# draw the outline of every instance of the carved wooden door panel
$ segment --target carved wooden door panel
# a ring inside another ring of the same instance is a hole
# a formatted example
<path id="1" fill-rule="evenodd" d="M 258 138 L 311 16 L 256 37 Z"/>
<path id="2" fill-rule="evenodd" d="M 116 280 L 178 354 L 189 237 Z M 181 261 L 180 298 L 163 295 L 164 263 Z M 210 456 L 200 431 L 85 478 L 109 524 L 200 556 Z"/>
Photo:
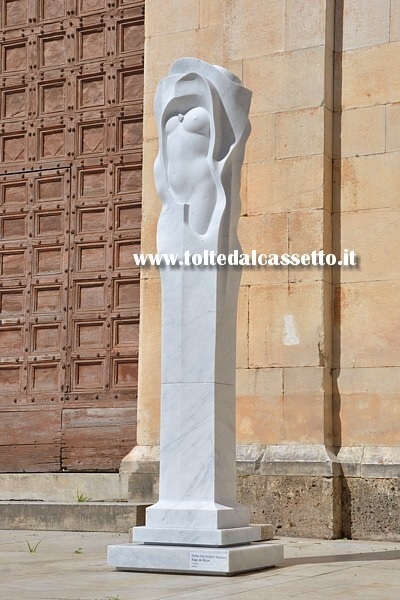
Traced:
<path id="1" fill-rule="evenodd" d="M 68 387 L 63 414 L 63 446 L 62 455 L 63 467 L 68 469 L 97 468 L 112 468 L 121 458 L 121 447 L 128 449 L 132 441 L 132 425 L 136 422 L 133 409 L 136 405 L 139 311 L 139 271 L 133 267 L 132 253 L 140 251 L 140 194 L 132 194 L 133 183 L 140 179 L 140 163 L 133 164 L 98 166 L 73 169 L 78 191 L 72 199 L 70 242 L 71 258 L 68 304 Z"/>
<path id="2" fill-rule="evenodd" d="M 139 307 L 139 274 L 130 255 L 140 247 L 143 82 L 144 0 L 3 0 L 0 4 L 1 29 L 0 52 L 0 471 L 116 470 L 123 456 L 135 445 Z"/>
<path id="3" fill-rule="evenodd" d="M 62 413 L 66 378 L 68 267 L 69 253 L 69 201 L 70 177 L 69 168 L 14 175 L 3 175 L 0 179 L 0 409 L 0 461 L 2 466 L 13 465 L 15 470 L 58 470 L 60 466 Z"/>

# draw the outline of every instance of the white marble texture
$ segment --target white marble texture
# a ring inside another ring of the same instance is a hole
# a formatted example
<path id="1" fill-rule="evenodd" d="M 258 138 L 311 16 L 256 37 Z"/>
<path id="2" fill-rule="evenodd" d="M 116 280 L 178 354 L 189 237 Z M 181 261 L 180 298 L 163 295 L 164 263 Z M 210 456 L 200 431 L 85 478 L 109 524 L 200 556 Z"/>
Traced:
<path id="1" fill-rule="evenodd" d="M 120 570 L 170 572 L 228 575 L 274 566 L 282 562 L 283 558 L 283 545 L 273 541 L 227 548 L 207 548 L 176 546 L 168 546 L 141 544 L 131 544 L 108 546 L 108 565 L 113 566 Z"/>
<path id="2" fill-rule="evenodd" d="M 243 531 L 234 533 L 239 542 L 248 543 L 248 510 L 236 502 L 235 400 L 236 330 L 237 301 L 241 272 L 237 267 L 165 267 L 161 269 L 162 293 L 162 368 L 160 454 L 160 501 L 147 510 L 148 538 L 145 527 L 139 534 L 143 541 L 161 541 L 166 538 L 162 531 L 158 540 L 154 536 L 163 529 L 182 530 L 181 540 L 195 544 L 198 537 L 196 530 L 214 530 L 239 528 Z M 157 190 L 163 205 L 157 232 L 158 253 L 173 253 L 183 257 L 184 252 L 201 253 L 205 250 L 228 254 L 241 248 L 237 236 L 237 225 L 240 214 L 240 173 L 250 126 L 248 116 L 251 94 L 232 73 L 194 58 L 183 58 L 173 63 L 169 76 L 159 82 L 155 99 L 155 112 L 159 136 L 159 151 L 154 170 Z"/>
<path id="3" fill-rule="evenodd" d="M 147 525 L 142 527 L 135 527 L 133 533 L 135 542 L 157 543 L 162 544 L 204 546 L 216 547 L 231 546 L 260 540 L 261 534 L 261 526 L 238 527 L 227 529 L 188 529 L 190 530 L 167 528 L 152 528 Z"/>
<path id="4" fill-rule="evenodd" d="M 146 524 L 152 527 L 180 527 L 186 529 L 201 529 L 243 527 L 249 525 L 247 510 L 236 503 L 236 481 L 235 436 L 234 420 L 235 416 L 235 397 L 234 386 L 201 383 L 167 384 L 163 386 L 163 400 L 169 408 L 163 414 L 163 422 L 161 438 L 160 485 L 160 501 L 147 510 Z M 187 456 L 191 458 L 188 470 Z"/>

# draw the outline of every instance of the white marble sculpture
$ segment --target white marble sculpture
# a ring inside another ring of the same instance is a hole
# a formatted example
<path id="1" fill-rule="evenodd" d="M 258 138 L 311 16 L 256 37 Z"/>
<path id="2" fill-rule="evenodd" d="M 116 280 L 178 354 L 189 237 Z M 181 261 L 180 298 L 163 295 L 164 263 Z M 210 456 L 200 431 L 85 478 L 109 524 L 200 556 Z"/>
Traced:
<path id="1" fill-rule="evenodd" d="M 241 273 L 239 266 L 161 267 L 162 295 L 162 362 L 159 502 L 147 509 L 146 526 L 134 528 L 134 541 L 142 543 L 142 548 L 131 548 L 128 563 L 138 563 L 131 555 L 139 552 L 142 561 L 145 553 L 152 553 L 148 566 L 154 563 L 154 548 L 145 547 L 149 544 L 168 544 L 215 547 L 245 544 L 260 538 L 260 527 L 249 526 L 248 510 L 236 502 L 235 400 L 236 330 L 237 301 Z M 250 132 L 249 113 L 251 94 L 235 75 L 224 69 L 193 58 L 183 58 L 173 63 L 169 76 L 159 82 L 155 100 L 155 112 L 159 136 L 159 151 L 154 170 L 157 190 L 163 204 L 157 232 L 158 253 L 177 254 L 183 260 L 184 253 L 201 254 L 206 250 L 227 255 L 241 248 L 236 234 L 240 211 L 240 176 L 246 142 Z M 275 546 L 273 558 L 257 551 L 261 565 L 275 564 L 280 551 Z M 127 569 L 126 563 L 120 558 L 110 563 Z"/>

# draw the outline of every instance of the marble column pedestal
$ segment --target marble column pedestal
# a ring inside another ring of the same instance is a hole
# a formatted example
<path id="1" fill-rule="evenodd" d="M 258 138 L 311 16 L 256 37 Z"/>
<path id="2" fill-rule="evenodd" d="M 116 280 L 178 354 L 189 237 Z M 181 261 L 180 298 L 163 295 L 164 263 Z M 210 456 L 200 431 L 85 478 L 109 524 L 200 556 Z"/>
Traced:
<path id="1" fill-rule="evenodd" d="M 248 571 L 258 570 L 277 565 L 283 560 L 283 545 L 275 541 L 252 543 L 222 548 L 187 546 L 175 546 L 133 543 L 124 545 L 108 546 L 108 565 L 114 567 L 118 570 L 149 572 L 168 572 L 202 574 L 209 575 L 232 575 Z"/>

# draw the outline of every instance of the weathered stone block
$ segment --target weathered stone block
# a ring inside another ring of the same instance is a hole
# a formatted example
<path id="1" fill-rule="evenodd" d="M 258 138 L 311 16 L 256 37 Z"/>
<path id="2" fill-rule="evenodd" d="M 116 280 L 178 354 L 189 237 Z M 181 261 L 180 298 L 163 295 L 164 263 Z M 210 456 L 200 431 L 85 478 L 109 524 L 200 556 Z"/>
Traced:
<path id="1" fill-rule="evenodd" d="M 343 532 L 345 536 L 354 539 L 387 540 L 400 541 L 400 478 L 382 479 L 353 478 L 349 477 L 343 480 Z"/>
<path id="2" fill-rule="evenodd" d="M 131 451 L 123 460 L 121 464 L 120 471 L 127 479 L 131 473 L 140 473 L 159 474 L 160 449 L 159 444 L 157 445 L 136 445 Z"/>
<path id="3" fill-rule="evenodd" d="M 323 104 L 325 99 L 325 75 L 324 71 L 325 57 L 325 48 L 319 47 L 282 54 L 271 55 L 255 58 L 244 59 L 243 68 L 244 85 L 253 91 L 252 108 L 252 113 L 273 112 L 298 108 L 316 107 Z M 311 80 L 314 85 L 309 85 Z"/>
<path id="4" fill-rule="evenodd" d="M 252 163 L 248 165 L 247 202 L 248 214 L 265 214 L 307 208 L 323 208 L 326 201 L 324 186 L 324 170 L 325 166 L 324 155 L 316 156 L 285 159 L 270 162 Z"/>
<path id="5" fill-rule="evenodd" d="M 394 152 L 384 154 L 364 156 L 344 159 L 343 161 L 335 161 L 334 180 L 334 212 L 375 208 L 398 207 L 398 191 L 400 187 L 400 171 L 398 167 L 400 159 L 400 153 Z"/>
<path id="6" fill-rule="evenodd" d="M 261 531 L 261 541 L 264 541 L 273 539 L 274 535 L 274 528 L 272 524 L 262 524 L 260 525 Z"/>
<path id="7" fill-rule="evenodd" d="M 342 476 L 349 477 L 359 477 L 361 474 L 361 462 L 364 451 L 364 447 L 340 446 L 340 438 L 335 441 L 337 459 L 340 466 Z"/>
<path id="8" fill-rule="evenodd" d="M 252 130 L 249 140 L 246 146 L 245 161 L 249 163 L 269 160 L 273 160 L 275 157 L 275 114 L 261 113 L 263 114 L 250 115 L 250 119 Z"/>
<path id="9" fill-rule="evenodd" d="M 336 10 L 337 14 L 336 29 L 336 46 L 338 51 L 342 49 L 345 50 L 387 43 L 389 39 L 390 11 L 390 0 L 338 0 Z"/>
<path id="10" fill-rule="evenodd" d="M 284 398 L 283 415 L 283 431 L 281 439 L 283 443 L 303 442 L 310 443 L 323 443 L 325 436 L 325 426 L 324 422 L 325 412 L 324 408 L 325 394 L 320 393 L 319 398 L 315 393 L 313 398 L 308 395 L 292 395 Z"/>
<path id="11" fill-rule="evenodd" d="M 344 368 L 333 371 L 334 385 L 334 412 L 336 416 L 336 422 L 335 426 L 336 434 L 335 445 L 354 446 L 368 445 L 372 444 L 376 446 L 394 446 L 399 443 L 399 437 L 396 425 L 398 417 L 397 399 L 400 382 L 400 368 Z M 382 455 L 382 473 L 384 465 L 393 462 Z M 372 476 L 378 476 L 374 472 Z"/>
<path id="12" fill-rule="evenodd" d="M 227 63 L 225 68 L 226 68 L 235 74 L 241 80 L 243 80 L 243 60 L 239 59 L 241 60 L 229 60 Z M 247 143 L 246 146 L 247 148 Z"/>
<path id="13" fill-rule="evenodd" d="M 361 476 L 370 478 L 387 479 L 400 476 L 400 445 L 395 446 L 379 446 L 365 447 L 362 458 L 361 467 Z"/>
<path id="14" fill-rule="evenodd" d="M 332 444 L 332 416 L 331 389 L 332 383 L 329 369 L 321 367 L 284 368 L 283 385 L 284 392 L 283 401 L 283 412 L 282 443 Z"/>
<path id="15" fill-rule="evenodd" d="M 221 6 L 221 12 L 224 11 L 225 28 L 224 32 L 226 37 L 225 42 L 228 56 L 233 59 L 243 59 L 281 52 L 285 50 L 285 0 L 257 0 L 249 3 L 248 0 L 235 0 L 235 2 L 225 3 L 224 10 Z"/>
<path id="16" fill-rule="evenodd" d="M 223 28 L 224 13 L 220 5 L 213 0 L 200 0 L 200 26 L 201 28 L 218 25 Z"/>
<path id="17" fill-rule="evenodd" d="M 346 110 L 341 113 L 341 121 L 340 142 L 338 136 L 335 136 L 336 141 L 335 156 L 348 157 L 358 155 L 377 154 L 385 152 L 385 106 L 376 106 L 371 107 Z"/>
<path id="18" fill-rule="evenodd" d="M 237 321 L 237 343 L 236 364 L 237 368 L 247 369 L 248 365 L 248 344 L 249 340 L 248 325 L 248 286 L 241 286 L 239 290 Z"/>
<path id="19" fill-rule="evenodd" d="M 357 267 L 342 267 L 341 272 L 341 283 L 352 282 L 394 280 L 399 279 L 399 264 L 394 260 L 388 260 L 388 248 L 392 256 L 400 256 L 400 238 L 398 230 L 398 224 L 400 217 L 400 209 L 389 208 L 385 209 L 346 212 L 334 216 L 335 231 L 341 231 L 341 239 L 340 243 L 341 249 L 353 249 L 357 253 L 358 261 Z"/>
<path id="20" fill-rule="evenodd" d="M 256 523 L 269 522 L 273 524 L 278 535 L 316 537 L 331 539 L 339 536 L 341 532 L 340 493 L 340 479 L 336 477 L 314 477 L 239 475 L 238 480 L 238 500 L 250 507 L 251 522 Z"/>
<path id="21" fill-rule="evenodd" d="M 389 152 L 400 151 L 400 102 L 395 104 L 390 104 L 386 106 L 386 151 Z M 400 20 L 400 12 L 399 14 L 399 22 Z"/>
<path id="22" fill-rule="evenodd" d="M 286 15 L 286 50 L 295 50 L 301 48 L 307 48 L 315 46 L 321 46 L 326 43 L 332 48 L 333 47 L 331 34 L 326 40 L 326 31 L 327 11 L 329 11 L 329 17 L 332 18 L 332 13 L 329 1 L 323 0 L 315 0 L 311 2 L 308 0 L 287 0 Z M 332 24 L 330 24 L 330 29 L 333 29 Z"/>
<path id="23" fill-rule="evenodd" d="M 365 282 L 344 284 L 336 290 L 335 315 L 335 344 L 339 344 L 342 367 L 391 367 L 400 365 L 400 358 L 398 350 L 398 333 L 400 325 L 400 281 L 382 281 L 380 282 Z"/>
<path id="24" fill-rule="evenodd" d="M 146 17 L 145 21 L 146 31 L 146 36 L 150 37 L 158 35 L 164 35 L 168 33 L 176 33 L 181 31 L 197 29 L 200 25 L 199 18 L 199 0 L 165 0 L 161 3 L 156 0 L 146 0 Z"/>
<path id="25" fill-rule="evenodd" d="M 324 202 L 323 207 L 331 213 L 333 209 L 333 162 L 330 157 L 326 156 L 324 158 L 324 171 L 323 175 L 324 181 Z"/>
<path id="26" fill-rule="evenodd" d="M 117 502 L 126 501 L 128 485 L 127 480 L 122 474 L 114 473 L 4 473 L 0 474 L 0 501 L 21 501 L 71 503 L 77 503 L 77 492 L 89 498 L 94 502 Z"/>
<path id="27" fill-rule="evenodd" d="M 265 446 L 262 444 L 253 444 L 237 444 L 236 449 L 236 463 L 237 473 L 244 474 L 251 474 L 260 473 L 261 464 L 264 453 Z"/>
<path id="28" fill-rule="evenodd" d="M 71 504 L 73 503 L 25 502 L 2 502 L 0 506 L 0 525 L 2 529 L 60 531 L 127 532 L 132 525 L 143 525 L 145 521 L 145 512 L 146 506 L 125 502 L 119 502 L 115 503 L 103 502 L 98 503 L 90 502 Z"/>
<path id="29" fill-rule="evenodd" d="M 157 135 L 158 136 L 156 123 L 153 111 L 154 93 L 145 93 L 143 99 L 144 114 L 143 125 L 143 138 L 145 143 L 151 140 L 157 139 Z"/>
<path id="30" fill-rule="evenodd" d="M 134 473 L 129 476 L 128 485 L 128 498 L 135 498 L 135 502 L 142 503 L 149 505 L 157 501 L 159 492 L 159 477 L 158 473 Z"/>
<path id="31" fill-rule="evenodd" d="M 281 439 L 283 400 L 282 396 L 283 390 L 282 369 L 277 368 L 269 369 L 238 369 L 237 374 L 237 444 L 273 444 L 280 443 Z"/>
<path id="32" fill-rule="evenodd" d="M 153 445 L 159 443 L 159 422 L 161 374 L 161 312 L 160 279 L 149 279 L 141 281 L 141 306 L 146 306 L 146 310 L 141 314 L 140 331 L 141 342 L 140 346 L 139 379 L 140 398 L 138 404 L 138 421 L 140 421 L 140 427 L 138 431 L 138 445 Z"/>
<path id="33" fill-rule="evenodd" d="M 380 446 L 400 446 L 400 435 L 398 424 L 400 417 L 400 409 L 397 402 L 398 394 L 384 395 L 379 389 L 374 391 L 357 391 L 353 393 L 343 393 L 335 398 L 340 402 L 340 416 L 341 424 L 340 435 L 342 443 L 346 445 L 367 446 L 371 445 Z M 370 369 L 361 369 L 365 371 Z"/>
<path id="34" fill-rule="evenodd" d="M 151 253 L 153 254 L 157 252 L 156 246 L 156 242 L 157 220 L 151 217 L 142 218 L 142 231 L 140 248 L 140 252 L 144 254 Z M 158 267 L 149 264 L 144 267 L 141 267 L 141 279 L 160 278 L 160 272 Z"/>
<path id="35" fill-rule="evenodd" d="M 241 175 L 241 186 L 240 190 L 241 204 L 241 216 L 246 216 L 248 211 L 247 204 L 247 197 L 248 191 L 247 193 L 248 169 L 247 164 L 243 164 Z"/>
<path id="36" fill-rule="evenodd" d="M 329 351 L 325 346 L 324 335 L 324 296 L 331 293 L 329 284 L 314 282 L 291 284 L 289 290 L 286 285 L 266 286 L 254 286 L 250 287 L 249 306 L 249 332 L 250 336 L 249 353 L 249 365 L 253 368 L 281 366 L 318 366 L 321 362 L 321 352 L 326 356 Z"/>
<path id="37" fill-rule="evenodd" d="M 312 443 L 289 443 L 291 444 L 269 445 L 265 446 L 262 458 L 260 470 L 261 475 L 272 476 L 297 476 L 328 477 L 340 475 L 340 470 L 337 463 L 337 458 L 332 449 L 324 444 Z"/>
<path id="38" fill-rule="evenodd" d="M 154 92 L 160 79 L 165 76 L 168 71 L 170 66 L 174 61 L 183 56 L 194 57 L 205 60 L 211 63 L 221 64 L 223 60 L 223 39 L 221 35 L 219 25 L 189 30 L 153 36 L 146 39 L 145 49 L 146 61 L 146 80 L 145 89 L 147 93 Z M 165 9 L 171 8 L 169 4 L 165 2 Z M 156 7 L 157 2 L 153 3 Z"/>
<path id="39" fill-rule="evenodd" d="M 158 139 L 154 139 L 146 142 L 146 153 L 143 161 L 142 174 L 142 192 L 146 200 L 143 204 L 142 209 L 142 218 L 144 222 L 147 219 L 157 220 L 161 209 L 159 200 L 158 200 L 155 187 L 153 171 L 155 158 L 156 158 L 158 149 Z M 145 226 L 142 226 L 142 236 L 144 231 Z"/>
<path id="40" fill-rule="evenodd" d="M 331 252 L 332 242 L 332 220 L 330 211 L 326 210 L 304 210 L 291 212 L 288 217 L 289 225 L 289 254 L 296 253 L 300 255 L 305 254 L 310 254 L 314 250 L 318 251 L 322 250 L 327 254 Z M 289 266 L 289 281 L 292 282 L 326 280 L 324 281 L 331 281 L 332 275 L 332 271 L 330 267 L 316 266 L 300 266 Z"/>
<path id="41" fill-rule="evenodd" d="M 390 31 L 390 41 L 394 42 L 400 40 L 400 0 L 391 0 L 391 8 Z"/>
<path id="42" fill-rule="evenodd" d="M 242 217 L 239 222 L 238 233 L 243 252 L 250 254 L 254 250 L 259 254 L 269 254 L 274 253 L 279 255 L 288 252 L 288 238 L 287 234 L 288 230 L 288 215 L 284 213 L 277 214 Z M 265 266 L 256 266 L 246 267 L 242 272 L 241 285 L 253 285 L 282 283 L 287 282 L 288 278 L 288 266 L 275 266 L 267 265 Z"/>
<path id="43" fill-rule="evenodd" d="M 326 109 L 320 107 L 316 108 L 282 112 L 276 115 L 276 155 L 277 159 L 294 157 L 315 155 L 324 153 L 325 149 L 326 138 L 325 133 L 325 119 Z M 327 143 L 327 149 L 330 153 L 331 148 L 331 144 Z"/>
<path id="44" fill-rule="evenodd" d="M 400 44 L 398 42 L 368 47 L 364 49 L 347 51 L 343 53 L 342 74 L 342 108 L 345 109 L 397 102 L 400 96 Z"/>

